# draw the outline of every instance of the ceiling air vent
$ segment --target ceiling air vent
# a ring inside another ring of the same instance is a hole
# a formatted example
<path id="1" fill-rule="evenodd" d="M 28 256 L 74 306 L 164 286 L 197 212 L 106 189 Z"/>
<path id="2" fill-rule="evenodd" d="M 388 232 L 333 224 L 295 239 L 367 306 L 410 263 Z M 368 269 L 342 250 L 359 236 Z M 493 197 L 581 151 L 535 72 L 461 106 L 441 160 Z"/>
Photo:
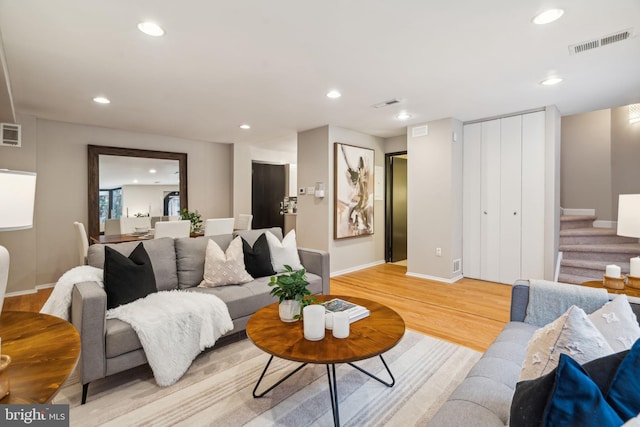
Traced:
<path id="1" fill-rule="evenodd" d="M 0 131 L 1 137 L 0 146 L 21 147 L 21 126 L 18 124 L 0 123 Z"/>
<path id="2" fill-rule="evenodd" d="M 633 29 L 627 29 L 608 35 L 604 36 L 600 38 L 587 41 L 569 46 L 570 55 L 576 54 L 584 52 L 593 49 L 605 46 L 614 43 L 626 40 L 633 36 Z"/>
<path id="3" fill-rule="evenodd" d="M 381 108 L 396 104 L 401 102 L 401 100 L 399 99 L 392 99 L 387 101 L 386 101 L 373 105 L 373 108 Z"/>

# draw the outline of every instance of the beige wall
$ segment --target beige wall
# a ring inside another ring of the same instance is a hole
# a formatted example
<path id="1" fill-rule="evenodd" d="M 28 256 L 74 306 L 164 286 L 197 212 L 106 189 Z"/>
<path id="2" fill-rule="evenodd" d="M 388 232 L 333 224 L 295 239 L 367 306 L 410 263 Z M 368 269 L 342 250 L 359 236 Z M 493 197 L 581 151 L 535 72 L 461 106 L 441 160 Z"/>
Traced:
<path id="1" fill-rule="evenodd" d="M 561 204 L 563 208 L 584 208 L 595 209 L 598 220 L 609 221 L 617 221 L 618 194 L 633 194 L 640 193 L 640 169 L 637 165 L 640 154 L 640 124 L 629 124 L 628 119 L 628 106 L 562 117 L 562 141 Z"/>
<path id="2" fill-rule="evenodd" d="M 332 205 L 330 201 L 333 196 L 333 187 L 329 185 L 330 173 L 330 155 L 332 147 L 329 141 L 329 125 L 298 133 L 297 163 L 298 167 L 298 187 L 315 186 L 315 182 L 326 182 L 326 196 L 322 198 L 317 198 L 311 195 L 304 195 L 298 196 L 296 227 L 297 242 L 299 246 L 329 251 L 329 240 L 332 236 L 330 226 L 330 209 Z M 333 267 L 334 260 L 331 256 L 331 266 Z"/>
<path id="3" fill-rule="evenodd" d="M 462 257 L 461 231 L 462 227 L 461 215 L 462 205 L 462 161 L 461 138 L 454 142 L 452 137 L 454 130 L 457 135 L 462 135 L 462 123 L 452 118 L 425 123 L 428 127 L 428 135 L 420 137 L 413 137 L 409 129 L 407 145 L 409 158 L 408 165 L 408 252 L 408 263 L 407 274 L 449 282 L 461 273 L 453 274 L 453 260 Z M 436 256 L 436 248 L 442 248 L 442 256 Z"/>
<path id="4" fill-rule="evenodd" d="M 401 135 L 385 139 L 384 144 L 385 153 L 394 153 L 407 151 L 407 135 Z"/>
<path id="5" fill-rule="evenodd" d="M 561 128 L 561 204 L 562 208 L 581 209 L 595 209 L 599 220 L 616 220 L 612 215 L 611 156 L 611 117 L 610 110 L 600 110 L 598 111 L 563 117 Z"/>
<path id="6" fill-rule="evenodd" d="M 331 272 L 346 271 L 361 266 L 384 262 L 384 238 L 385 234 L 384 209 L 384 200 L 374 200 L 374 234 L 368 236 L 337 240 L 333 240 L 334 217 L 333 213 L 334 205 L 333 195 L 334 181 L 334 143 L 338 142 L 356 146 L 375 149 L 375 166 L 384 166 L 384 139 L 336 126 L 329 126 L 329 148 L 330 152 L 329 171 L 329 180 L 327 186 L 331 191 L 329 195 L 330 214 L 329 219 L 329 245 L 331 257 Z"/>
<path id="7" fill-rule="evenodd" d="M 52 121 L 19 115 L 18 120 L 23 126 L 23 147 L 19 149 L 0 147 L 0 168 L 36 171 L 38 174 L 34 229 L 20 232 L 0 233 L 0 244 L 7 246 L 12 258 L 8 292 L 29 291 L 37 285 L 55 282 L 66 271 L 75 265 L 76 253 L 72 222 L 77 220 L 87 224 L 87 144 L 182 152 L 187 152 L 188 158 L 189 210 L 199 210 L 203 217 L 228 217 L 232 211 L 232 145 L 213 143 Z M 36 240 L 32 246 L 28 242 L 32 239 Z"/>
<path id="8" fill-rule="evenodd" d="M 612 219 L 617 222 L 617 206 L 619 194 L 640 194 L 640 123 L 631 124 L 628 120 L 628 106 L 611 109 L 611 155 L 612 159 L 611 174 L 611 189 L 612 199 L 611 201 Z"/>
<path id="9" fill-rule="evenodd" d="M 233 144 L 233 216 L 237 218 L 239 214 L 252 213 L 252 161 L 258 161 L 276 164 L 282 164 L 297 163 L 296 153 L 265 149 L 245 144 Z"/>
<path id="10" fill-rule="evenodd" d="M 330 252 L 332 273 L 339 273 L 378 263 L 384 262 L 384 201 L 374 201 L 374 235 L 349 239 L 333 240 L 334 174 L 334 143 L 337 142 L 375 149 L 375 165 L 384 166 L 384 139 L 331 125 L 298 133 L 298 187 L 315 186 L 316 182 L 324 182 L 326 186 L 326 196 L 322 198 L 306 195 L 298 197 L 297 237 L 300 246 L 326 250 Z"/>

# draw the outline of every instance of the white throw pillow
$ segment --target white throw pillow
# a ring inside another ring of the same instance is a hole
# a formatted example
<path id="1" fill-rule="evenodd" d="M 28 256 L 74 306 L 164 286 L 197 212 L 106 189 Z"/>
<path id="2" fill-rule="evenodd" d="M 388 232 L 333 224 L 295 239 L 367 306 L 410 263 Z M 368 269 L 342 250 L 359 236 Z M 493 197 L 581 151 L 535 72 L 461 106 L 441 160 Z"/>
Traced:
<path id="1" fill-rule="evenodd" d="M 590 314 L 588 317 L 602 334 L 615 352 L 619 352 L 630 349 L 635 342 L 640 338 L 640 328 L 636 316 L 631 307 L 628 301 L 627 295 L 621 294 L 598 310 Z"/>
<path id="2" fill-rule="evenodd" d="M 297 248 L 295 230 L 291 230 L 283 239 L 281 243 L 276 236 L 267 230 L 266 235 L 271 257 L 271 260 L 274 271 L 277 273 L 286 272 L 284 265 L 289 265 L 294 271 L 302 269 L 303 267 L 300 261 Z"/>
<path id="3" fill-rule="evenodd" d="M 537 330 L 529 342 L 519 381 L 534 379 L 546 374 L 554 369 L 558 365 L 560 354 L 564 353 L 570 355 L 576 362 L 583 364 L 597 358 L 612 354 L 613 350 L 604 337 L 587 316 L 583 309 L 572 305 L 566 312 L 553 322 Z"/>
<path id="4" fill-rule="evenodd" d="M 239 236 L 232 240 L 225 254 L 220 247 L 214 240 L 210 239 L 207 245 L 205 257 L 204 274 L 203 280 L 198 287 L 213 287 L 234 284 L 242 284 L 253 280 L 252 276 L 248 274 L 245 268 L 242 241 Z"/>

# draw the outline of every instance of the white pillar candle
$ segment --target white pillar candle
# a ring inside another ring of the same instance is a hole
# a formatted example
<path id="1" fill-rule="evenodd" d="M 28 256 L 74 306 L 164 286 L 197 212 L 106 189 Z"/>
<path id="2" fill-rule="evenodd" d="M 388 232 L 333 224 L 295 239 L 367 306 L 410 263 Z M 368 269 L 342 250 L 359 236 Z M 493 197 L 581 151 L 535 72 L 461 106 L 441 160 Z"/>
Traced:
<path id="1" fill-rule="evenodd" d="M 325 333 L 325 311 L 324 306 L 316 304 L 304 307 L 303 312 L 303 320 L 304 338 L 308 340 L 314 341 L 323 340 Z"/>
<path id="2" fill-rule="evenodd" d="M 326 313 L 325 316 L 325 328 L 331 330 L 332 330 L 333 326 L 333 314 L 331 313 Z"/>
<path id="3" fill-rule="evenodd" d="M 607 265 L 605 274 L 607 277 L 618 278 L 621 276 L 621 269 L 619 266 L 615 265 Z"/>
<path id="4" fill-rule="evenodd" d="M 335 338 L 348 338 L 350 331 L 350 326 L 349 317 L 347 313 L 341 312 L 337 312 L 333 314 L 333 328 L 332 333 Z"/>
<path id="5" fill-rule="evenodd" d="M 640 257 L 630 258 L 630 276 L 636 277 L 640 277 Z"/>

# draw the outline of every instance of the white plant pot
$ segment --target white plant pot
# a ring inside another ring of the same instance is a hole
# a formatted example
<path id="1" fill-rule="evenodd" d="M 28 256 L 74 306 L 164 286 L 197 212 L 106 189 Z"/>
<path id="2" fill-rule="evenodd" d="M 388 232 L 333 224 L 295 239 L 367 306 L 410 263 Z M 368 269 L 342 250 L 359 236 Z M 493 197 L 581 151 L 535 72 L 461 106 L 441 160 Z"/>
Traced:
<path id="1" fill-rule="evenodd" d="M 284 322 L 294 322 L 299 319 L 294 317 L 300 315 L 300 302 L 295 300 L 285 300 L 279 303 L 279 313 L 280 319 Z"/>

